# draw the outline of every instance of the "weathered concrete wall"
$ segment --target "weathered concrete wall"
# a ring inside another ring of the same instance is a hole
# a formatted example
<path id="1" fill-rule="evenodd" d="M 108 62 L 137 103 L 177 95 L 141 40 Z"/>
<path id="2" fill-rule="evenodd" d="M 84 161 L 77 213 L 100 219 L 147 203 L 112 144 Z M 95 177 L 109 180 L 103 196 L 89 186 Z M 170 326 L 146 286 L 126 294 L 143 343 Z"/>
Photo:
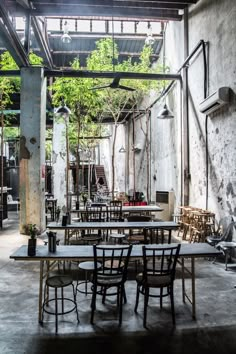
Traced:
<path id="1" fill-rule="evenodd" d="M 20 232 L 24 232 L 26 224 L 36 224 L 40 231 L 45 230 L 45 201 L 44 197 L 45 193 L 45 138 L 46 116 L 46 80 L 44 76 L 43 68 L 37 67 L 32 68 L 21 68 L 21 94 L 20 143 L 20 201 L 21 205 L 20 210 Z"/>
<path id="2" fill-rule="evenodd" d="M 126 147 L 125 140 L 125 125 L 122 124 L 118 126 L 117 130 L 117 134 L 115 146 L 115 191 L 120 192 L 125 192 L 125 185 L 126 167 L 125 165 L 126 153 L 120 153 L 119 150 L 122 146 Z M 100 164 L 105 166 L 104 167 L 108 185 L 111 191 L 112 179 L 112 174 L 111 163 L 112 165 L 111 156 L 112 152 L 113 136 L 114 126 L 112 123 L 109 127 L 109 134 L 112 136 L 108 139 L 101 140 L 100 147 Z"/>
<path id="3" fill-rule="evenodd" d="M 191 177 L 190 184 L 190 205 L 196 206 L 209 209 L 215 212 L 218 218 L 228 215 L 236 215 L 236 186 L 234 162 L 236 157 L 236 142 L 234 137 L 236 128 L 235 79 L 236 65 L 235 59 L 236 55 L 235 37 L 236 25 L 235 17 L 236 13 L 236 2 L 226 0 L 218 1 L 201 0 L 198 4 L 192 7 L 189 14 L 189 53 L 202 38 L 207 43 L 208 75 L 208 96 L 222 86 L 231 87 L 230 104 L 218 111 L 208 118 L 199 112 L 199 103 L 204 99 L 204 82 L 203 57 L 201 49 L 192 59 L 188 70 L 189 90 L 189 138 L 190 144 L 189 148 L 190 172 Z M 178 206 L 180 200 L 181 184 L 179 180 L 181 176 L 181 167 L 179 158 L 181 139 L 181 119 L 180 100 L 176 91 L 177 87 L 170 93 L 168 99 L 173 100 L 175 115 L 175 120 L 170 122 L 161 122 L 162 127 L 158 124 L 157 133 L 159 145 L 157 149 L 156 162 L 159 170 L 164 176 L 164 183 L 158 182 L 158 188 L 174 189 Z M 172 72 L 176 71 L 181 65 L 183 61 L 183 23 L 172 23 L 167 26 L 166 39 L 166 56 Z M 206 200 L 207 183 L 206 166 L 206 118 L 208 127 L 207 138 L 208 142 L 209 192 L 208 200 Z"/>
<path id="4" fill-rule="evenodd" d="M 66 140 L 66 119 L 62 116 L 58 114 L 55 114 L 54 122 L 53 127 L 52 153 L 52 182 L 53 180 L 52 191 L 56 200 L 57 198 L 57 204 L 65 213 L 66 209 L 66 177 L 67 163 Z"/>
<path id="5" fill-rule="evenodd" d="M 236 23 L 235 19 L 236 11 L 236 3 L 226 0 L 218 1 L 202 0 L 196 5 L 191 7 L 189 13 L 189 54 L 201 39 L 207 42 L 208 78 L 208 96 L 222 86 L 231 87 L 230 104 L 218 111 L 207 119 L 208 160 L 206 156 L 206 118 L 199 110 L 199 104 L 204 98 L 204 78 L 203 55 L 200 49 L 191 60 L 188 71 L 189 93 L 189 159 L 190 165 L 189 204 L 198 207 L 210 209 L 216 213 L 218 219 L 227 215 L 236 215 L 236 180 L 234 163 L 236 156 L 236 142 L 234 137 L 236 129 L 236 101 L 235 96 L 236 48 L 235 43 Z M 180 84 L 176 82 L 166 98 L 167 103 L 174 113 L 175 118 L 171 120 L 160 120 L 156 118 L 160 109 L 163 105 L 163 101 L 158 102 L 151 110 L 150 133 L 151 148 L 150 155 L 150 200 L 155 200 L 155 190 L 174 190 L 176 206 L 182 204 L 183 189 L 182 185 L 183 175 L 182 157 L 183 147 L 183 134 L 186 129 L 182 124 L 182 90 Z M 170 67 L 170 72 L 177 72 L 184 60 L 184 22 L 168 23 L 166 33 L 166 53 L 165 57 L 166 65 Z M 145 151 L 141 151 L 136 157 L 135 163 L 136 171 L 136 190 L 145 189 L 147 176 Z M 135 131 L 135 140 L 144 148 L 144 137 L 139 126 Z M 207 159 L 209 171 L 208 186 L 208 198 L 206 198 L 207 186 Z M 150 100 L 155 100 L 157 95 L 150 96 Z M 142 118 L 142 125 L 144 125 L 145 118 Z M 132 138 L 131 130 L 128 138 Z M 137 121 L 136 125 L 141 125 Z"/>

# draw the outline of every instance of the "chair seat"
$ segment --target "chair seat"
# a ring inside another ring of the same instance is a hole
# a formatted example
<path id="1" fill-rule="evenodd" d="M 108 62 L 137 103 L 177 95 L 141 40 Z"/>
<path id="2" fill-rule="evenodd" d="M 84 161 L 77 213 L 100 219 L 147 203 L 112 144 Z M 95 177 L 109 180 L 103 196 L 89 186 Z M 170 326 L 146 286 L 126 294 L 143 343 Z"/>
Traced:
<path id="1" fill-rule="evenodd" d="M 141 273 L 139 274 L 138 274 L 136 278 L 137 282 L 145 286 L 156 288 L 162 287 L 166 287 L 170 285 L 171 283 L 171 277 L 167 275 L 159 276 L 152 275 L 148 276 L 146 281 L 144 283 L 143 278 L 143 274 Z"/>
<path id="2" fill-rule="evenodd" d="M 98 275 L 97 280 L 97 284 L 103 286 L 107 286 L 111 287 L 113 284 L 114 286 L 120 284 L 122 281 L 122 275 L 113 275 L 109 276 Z"/>
<path id="3" fill-rule="evenodd" d="M 68 276 L 62 276 L 56 275 L 58 276 L 53 276 L 47 279 L 46 282 L 47 286 L 55 288 L 59 288 L 68 286 L 68 285 L 72 284 L 73 280 L 72 277 Z"/>

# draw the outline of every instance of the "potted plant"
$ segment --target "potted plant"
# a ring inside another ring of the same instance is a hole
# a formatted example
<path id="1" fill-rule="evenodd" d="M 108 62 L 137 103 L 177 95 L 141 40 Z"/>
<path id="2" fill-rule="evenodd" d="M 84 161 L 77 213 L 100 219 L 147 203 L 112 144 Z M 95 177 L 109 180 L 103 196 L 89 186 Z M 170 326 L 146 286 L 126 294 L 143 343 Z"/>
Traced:
<path id="1" fill-rule="evenodd" d="M 28 240 L 28 255 L 31 256 L 35 256 L 36 252 L 36 248 L 37 238 L 36 238 L 38 231 L 36 224 L 29 224 L 28 227 L 28 233 L 30 237 Z"/>

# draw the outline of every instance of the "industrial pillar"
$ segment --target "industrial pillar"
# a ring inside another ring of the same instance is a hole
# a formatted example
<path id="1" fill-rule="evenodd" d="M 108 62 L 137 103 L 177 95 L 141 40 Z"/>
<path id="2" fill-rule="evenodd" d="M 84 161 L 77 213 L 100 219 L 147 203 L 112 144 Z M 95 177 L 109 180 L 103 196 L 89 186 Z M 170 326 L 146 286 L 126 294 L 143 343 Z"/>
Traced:
<path id="1" fill-rule="evenodd" d="M 44 71 L 42 67 L 29 67 L 21 69 L 21 102 L 20 106 L 21 110 L 20 123 L 20 181 L 19 185 L 20 203 L 20 232 L 24 232 L 25 225 L 32 223 L 37 225 L 41 233 L 45 228 L 45 141 L 46 119 L 46 80 L 44 77 Z"/>
<path id="2" fill-rule="evenodd" d="M 66 143 L 67 145 L 66 138 L 66 130 L 67 122 L 68 118 L 63 116 L 64 115 L 56 114 L 54 116 L 53 130 L 52 151 L 52 189 L 54 196 L 57 200 L 57 204 L 65 213 L 67 210 L 66 200 L 67 188 L 66 189 L 67 182 L 67 154 Z"/>

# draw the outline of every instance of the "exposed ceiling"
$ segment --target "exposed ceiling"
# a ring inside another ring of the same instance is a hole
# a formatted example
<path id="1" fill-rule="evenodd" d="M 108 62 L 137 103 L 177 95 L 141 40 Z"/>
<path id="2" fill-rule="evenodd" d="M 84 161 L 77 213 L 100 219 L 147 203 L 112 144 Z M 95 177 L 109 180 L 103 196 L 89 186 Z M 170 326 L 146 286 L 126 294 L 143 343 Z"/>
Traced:
<path id="1" fill-rule="evenodd" d="M 121 31 L 113 32 L 114 37 L 118 45 L 119 53 L 119 62 L 130 57 L 134 60 L 137 60 L 145 42 L 147 34 L 136 31 L 137 25 L 141 21 L 148 24 L 156 22 L 160 23 L 160 31 L 152 34 L 155 39 L 153 46 L 153 53 L 152 60 L 154 61 L 158 59 L 162 43 L 163 28 L 165 21 L 181 21 L 183 12 L 185 8 L 198 2 L 198 0 L 166 0 L 162 1 L 150 0 L 32 0 L 1 0 L 0 5 L 0 51 L 9 50 L 19 67 L 25 66 L 29 66 L 28 55 L 29 49 L 33 49 L 36 53 L 44 58 L 44 63 L 49 69 L 67 67 L 75 57 L 79 57 L 82 66 L 86 66 L 86 59 L 90 52 L 95 48 L 95 44 L 98 39 L 111 36 L 111 19 L 121 27 Z M 66 19 L 70 21 L 74 20 L 74 27 L 69 33 L 72 39 L 71 43 L 62 43 L 61 38 L 63 31 L 63 24 Z M 96 32 L 92 31 L 93 21 L 105 21 L 105 30 Z M 59 30 L 47 30 L 48 24 L 51 19 L 60 19 L 60 26 Z M 16 18 L 24 16 L 25 22 L 25 29 L 16 30 Z M 85 20 L 90 21 L 89 29 L 82 30 L 77 28 L 80 20 Z M 129 21 L 134 24 L 134 32 L 127 31 L 123 25 Z"/>

